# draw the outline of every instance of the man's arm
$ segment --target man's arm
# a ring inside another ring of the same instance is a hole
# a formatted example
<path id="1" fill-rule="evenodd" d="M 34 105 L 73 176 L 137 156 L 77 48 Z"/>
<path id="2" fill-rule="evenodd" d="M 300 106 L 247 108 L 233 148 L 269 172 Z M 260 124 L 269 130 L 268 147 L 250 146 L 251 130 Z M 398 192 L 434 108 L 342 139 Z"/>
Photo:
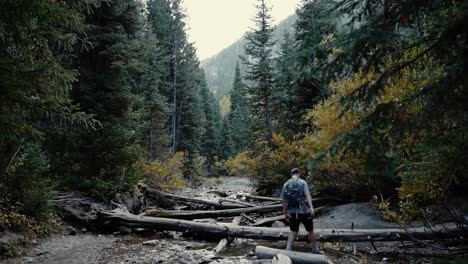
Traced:
<path id="1" fill-rule="evenodd" d="M 308 205 L 310 209 L 310 214 L 313 218 L 315 216 L 314 207 L 313 209 L 312 198 L 307 184 L 304 180 L 304 192 L 306 196 L 306 200 Z"/>
<path id="2" fill-rule="evenodd" d="M 282 207 L 284 216 L 286 221 L 289 221 L 289 217 L 287 207 L 287 201 L 283 199 L 282 202 Z"/>
<path id="3" fill-rule="evenodd" d="M 315 215 L 314 209 L 312 203 L 312 198 L 310 193 L 307 193 L 306 196 L 307 202 L 309 207 L 311 211 L 310 213 L 313 218 Z"/>

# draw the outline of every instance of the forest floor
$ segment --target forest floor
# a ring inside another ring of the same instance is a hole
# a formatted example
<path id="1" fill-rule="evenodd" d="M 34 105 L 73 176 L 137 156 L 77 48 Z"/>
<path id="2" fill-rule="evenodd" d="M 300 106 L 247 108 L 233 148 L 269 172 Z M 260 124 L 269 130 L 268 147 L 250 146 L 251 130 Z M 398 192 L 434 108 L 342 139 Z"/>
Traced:
<path id="1" fill-rule="evenodd" d="M 176 232 L 161 232 L 151 236 L 119 235 L 93 235 L 79 232 L 75 236 L 58 234 L 40 241 L 28 251 L 26 255 L 16 258 L 3 261 L 2 263 L 14 264 L 23 263 L 55 264 L 62 263 L 78 264 L 85 263 L 136 263 L 140 264 L 149 263 L 255 263 L 255 257 L 250 256 L 255 246 L 260 245 L 277 248 L 285 248 L 285 241 L 276 242 L 246 239 L 237 239 L 216 259 L 206 260 L 211 251 L 217 245 L 218 241 L 200 241 L 185 237 Z M 375 251 L 369 243 L 327 245 L 331 250 L 324 249 L 326 253 L 334 263 L 359 263 L 363 255 L 370 256 L 374 263 L 430 263 L 417 257 L 408 258 L 403 256 L 408 252 L 398 250 L 398 243 L 375 243 L 379 251 Z M 352 221 L 355 228 L 390 228 L 399 226 L 382 220 L 374 208 L 366 204 L 349 204 L 331 208 L 315 220 L 314 224 L 316 228 L 350 228 Z M 180 193 L 200 198 L 208 199 L 217 192 L 229 191 L 251 193 L 254 188 L 249 179 L 243 178 L 222 178 L 222 182 L 214 183 L 198 188 L 187 188 Z M 298 243 L 295 249 L 299 251 L 308 251 L 304 243 Z M 142 245 L 147 240 L 157 240 L 157 244 L 147 245 Z M 333 249 L 344 250 L 348 253 L 339 253 Z M 352 255 L 355 244 L 358 254 Z"/>

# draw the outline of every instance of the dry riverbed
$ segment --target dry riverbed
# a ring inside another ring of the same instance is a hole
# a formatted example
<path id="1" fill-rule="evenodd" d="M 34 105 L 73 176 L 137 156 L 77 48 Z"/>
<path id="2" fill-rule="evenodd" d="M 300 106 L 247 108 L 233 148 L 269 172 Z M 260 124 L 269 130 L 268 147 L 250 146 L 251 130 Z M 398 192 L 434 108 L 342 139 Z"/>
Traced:
<path id="1" fill-rule="evenodd" d="M 78 231 L 78 235 L 55 235 L 40 241 L 23 256 L 13 259 L 6 260 L 1 262 L 14 264 L 23 263 L 55 264 L 64 263 L 76 264 L 87 263 L 136 263 L 140 264 L 151 263 L 255 263 L 255 257 L 251 256 L 256 245 L 280 248 L 285 248 L 285 241 L 274 242 L 245 239 L 237 239 L 217 258 L 213 259 L 209 258 L 218 241 L 200 241 L 185 237 L 175 232 L 165 232 L 148 235 L 125 234 L 119 235 L 94 235 L 83 233 Z M 405 250 L 398 250 L 398 243 L 390 243 L 376 244 L 380 252 L 376 252 L 370 244 L 366 243 L 353 244 L 347 243 L 346 245 L 330 244 L 326 253 L 334 263 L 359 263 L 362 259 L 362 252 L 366 252 L 374 263 L 428 263 L 425 259 L 414 257 L 408 258 L 404 256 Z M 370 206 L 363 204 L 349 204 L 332 208 L 316 219 L 315 224 L 316 228 L 350 228 L 352 222 L 356 228 L 390 228 L 398 226 L 381 220 L 377 212 Z M 217 192 L 240 192 L 251 193 L 253 189 L 252 183 L 247 178 L 222 178 L 222 181 L 196 189 L 187 188 L 180 194 L 205 199 L 215 198 Z M 304 245 L 298 245 L 295 250 L 308 251 Z M 335 249 L 344 249 L 348 250 L 346 254 L 335 252 Z M 142 243 L 149 240 L 155 241 L 150 246 Z M 358 252 L 357 256 L 353 255 L 354 246 Z"/>

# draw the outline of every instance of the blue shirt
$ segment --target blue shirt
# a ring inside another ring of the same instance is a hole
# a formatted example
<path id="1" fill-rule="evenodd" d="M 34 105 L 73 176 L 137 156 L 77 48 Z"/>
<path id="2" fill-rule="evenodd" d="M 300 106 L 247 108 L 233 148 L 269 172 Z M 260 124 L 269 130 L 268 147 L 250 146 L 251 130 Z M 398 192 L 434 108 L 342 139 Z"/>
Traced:
<path id="1" fill-rule="evenodd" d="M 293 177 L 284 184 L 282 190 L 281 195 L 281 199 L 285 200 L 285 189 L 287 185 L 290 181 L 294 181 L 297 180 L 302 185 L 304 193 L 304 196 L 305 198 L 308 193 L 309 195 L 309 188 L 306 182 L 306 181 L 296 177 Z M 288 208 L 288 212 L 291 214 L 309 214 L 310 212 L 310 208 L 308 207 L 307 200 L 305 202 L 306 206 L 301 208 Z"/>

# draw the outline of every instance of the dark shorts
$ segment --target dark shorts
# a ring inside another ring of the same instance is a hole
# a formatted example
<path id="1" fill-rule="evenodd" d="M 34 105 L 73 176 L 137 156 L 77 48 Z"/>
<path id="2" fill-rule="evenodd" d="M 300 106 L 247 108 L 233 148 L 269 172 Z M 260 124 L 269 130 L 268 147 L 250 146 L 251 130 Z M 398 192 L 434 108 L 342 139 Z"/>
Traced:
<path id="1" fill-rule="evenodd" d="M 299 230 L 300 223 L 302 223 L 307 231 L 308 232 L 310 232 L 314 230 L 313 224 L 313 220 L 310 214 L 290 214 L 290 218 L 289 222 L 290 226 L 290 230 L 293 232 L 298 232 Z"/>

